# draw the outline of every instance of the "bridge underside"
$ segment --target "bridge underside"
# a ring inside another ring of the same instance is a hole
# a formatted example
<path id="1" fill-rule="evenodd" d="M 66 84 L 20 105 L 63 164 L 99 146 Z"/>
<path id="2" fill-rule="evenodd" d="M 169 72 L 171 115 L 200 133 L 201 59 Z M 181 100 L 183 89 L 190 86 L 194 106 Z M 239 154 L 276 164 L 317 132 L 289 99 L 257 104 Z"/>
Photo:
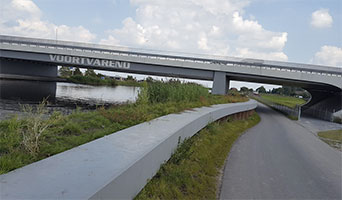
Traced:
<path id="1" fill-rule="evenodd" d="M 271 84 L 284 85 L 289 86 L 300 87 L 306 90 L 311 94 L 311 98 L 309 102 L 302 107 L 303 113 L 313 116 L 319 117 L 323 113 L 329 112 L 330 113 L 334 113 L 340 111 L 342 108 L 342 92 L 341 88 L 330 85 L 319 83 L 308 82 L 296 80 L 283 79 L 268 77 L 255 76 L 236 74 L 227 74 L 228 78 L 231 80 L 251 82 Z M 325 116 L 322 115 L 324 119 Z"/>

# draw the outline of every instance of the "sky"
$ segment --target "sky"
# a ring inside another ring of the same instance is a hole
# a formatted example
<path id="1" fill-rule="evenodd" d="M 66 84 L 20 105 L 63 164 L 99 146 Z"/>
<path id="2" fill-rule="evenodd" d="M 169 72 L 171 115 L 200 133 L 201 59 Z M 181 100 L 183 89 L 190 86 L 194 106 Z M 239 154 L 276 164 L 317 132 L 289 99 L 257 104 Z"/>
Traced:
<path id="1" fill-rule="evenodd" d="M 165 51 L 241 57 L 325 65 L 342 68 L 342 0 L 171 0 L 30 0 L 0 0 L 0 34 L 63 40 L 105 44 L 110 45 Z M 230 86 L 239 88 L 244 85 L 255 88 L 261 85 L 233 82 Z M 275 86 L 266 86 L 270 88 Z"/>

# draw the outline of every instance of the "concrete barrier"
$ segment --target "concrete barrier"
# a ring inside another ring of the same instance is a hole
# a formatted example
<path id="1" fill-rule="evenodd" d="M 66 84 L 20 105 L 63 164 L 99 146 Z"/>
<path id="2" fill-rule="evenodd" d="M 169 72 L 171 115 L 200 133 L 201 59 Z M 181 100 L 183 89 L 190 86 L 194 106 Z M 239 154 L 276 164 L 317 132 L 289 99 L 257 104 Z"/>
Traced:
<path id="1" fill-rule="evenodd" d="M 148 179 L 152 178 L 158 170 L 161 164 L 168 160 L 174 151 L 180 141 L 192 136 L 207 125 L 209 123 L 229 115 L 254 109 L 257 105 L 253 99 L 249 101 L 242 103 L 223 104 L 199 108 L 190 111 L 186 111 L 179 114 L 172 114 L 155 119 L 123 130 L 37 162 L 0 176 L 0 199 L 133 199 L 145 185 Z"/>

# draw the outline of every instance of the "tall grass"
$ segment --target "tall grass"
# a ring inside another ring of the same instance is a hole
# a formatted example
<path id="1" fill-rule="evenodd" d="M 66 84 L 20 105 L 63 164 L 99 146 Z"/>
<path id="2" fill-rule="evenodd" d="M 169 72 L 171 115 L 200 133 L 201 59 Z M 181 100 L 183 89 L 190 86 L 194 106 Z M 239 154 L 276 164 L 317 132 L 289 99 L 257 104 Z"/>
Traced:
<path id="1" fill-rule="evenodd" d="M 172 102 L 190 102 L 199 100 L 201 98 L 205 98 L 209 96 L 209 92 L 207 88 L 205 88 L 202 86 L 195 83 L 183 83 L 183 85 L 180 81 L 176 80 L 169 80 L 171 81 L 165 83 L 163 82 L 153 82 L 149 83 L 147 87 L 143 88 L 148 91 L 147 92 L 147 97 L 149 102 L 152 103 L 163 103 L 171 101 Z"/>

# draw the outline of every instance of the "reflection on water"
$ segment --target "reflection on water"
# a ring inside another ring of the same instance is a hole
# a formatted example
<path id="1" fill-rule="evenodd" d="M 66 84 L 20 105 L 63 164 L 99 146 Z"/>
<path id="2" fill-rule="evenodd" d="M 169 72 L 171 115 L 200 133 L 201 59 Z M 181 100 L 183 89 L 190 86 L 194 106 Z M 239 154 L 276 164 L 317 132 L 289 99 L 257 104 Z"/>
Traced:
<path id="1" fill-rule="evenodd" d="M 109 103 L 121 103 L 129 101 L 134 102 L 138 95 L 139 89 L 138 87 L 118 86 L 114 87 L 100 86 L 92 86 L 79 84 L 67 83 L 57 83 L 56 96 L 57 100 L 59 98 L 74 100 L 83 100 L 93 102 L 104 103 L 102 102 Z"/>
<path id="2" fill-rule="evenodd" d="M 21 81 L 15 80 L 0 80 L 0 99 L 12 100 L 17 101 L 42 101 L 43 98 L 49 97 L 49 101 L 54 101 L 56 93 L 56 83 L 54 82 L 47 82 L 31 81 L 19 80 Z"/>
<path id="3" fill-rule="evenodd" d="M 113 104 L 118 104 L 128 102 L 133 102 L 137 99 L 139 91 L 139 87 L 119 86 L 114 87 L 100 86 L 92 86 L 79 84 L 56 82 L 23 81 L 10 80 L 0 80 L 0 120 L 5 119 L 14 114 L 21 114 L 21 104 L 37 104 L 47 97 L 49 102 L 48 108 L 49 112 L 60 111 L 66 114 L 70 113 L 77 107 L 88 110 L 89 109 L 95 109 L 98 105 L 109 106 Z"/>

